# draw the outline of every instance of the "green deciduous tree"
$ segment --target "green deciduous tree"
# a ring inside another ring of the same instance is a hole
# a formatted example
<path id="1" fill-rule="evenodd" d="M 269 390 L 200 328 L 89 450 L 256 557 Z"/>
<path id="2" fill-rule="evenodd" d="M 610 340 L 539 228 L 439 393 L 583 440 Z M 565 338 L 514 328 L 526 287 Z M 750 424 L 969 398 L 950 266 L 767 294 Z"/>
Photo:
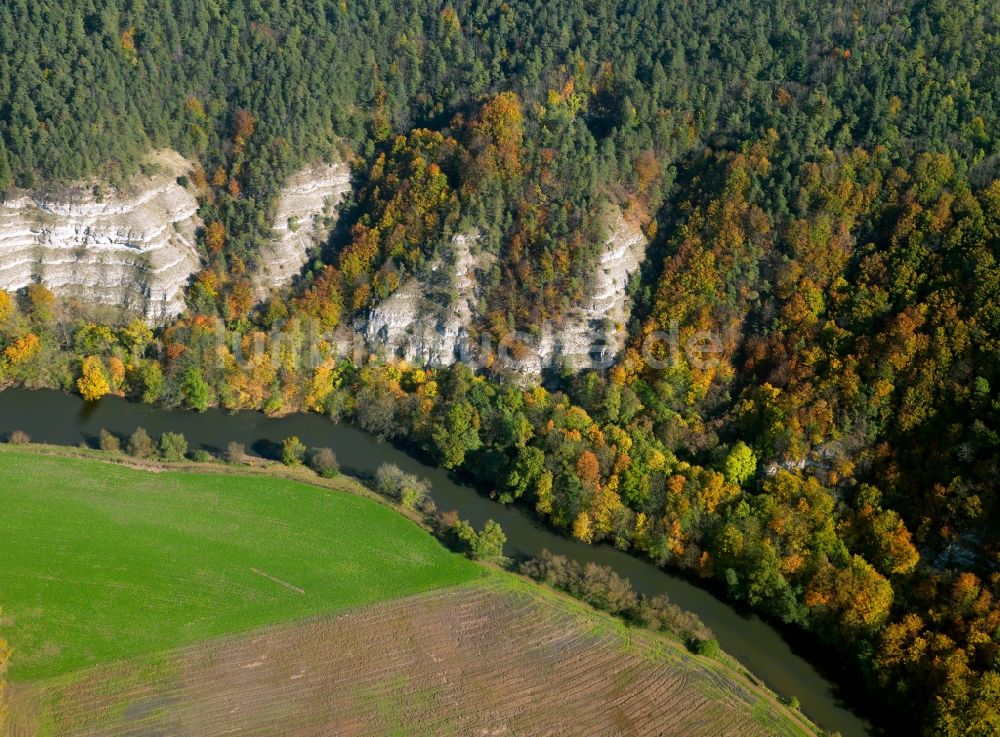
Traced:
<path id="1" fill-rule="evenodd" d="M 211 389 L 203 377 L 200 369 L 196 367 L 190 367 L 184 371 L 181 387 L 187 407 L 200 412 L 207 409 L 211 400 Z"/>
<path id="2" fill-rule="evenodd" d="M 738 441 L 730 450 L 724 459 L 723 470 L 727 481 L 738 486 L 744 485 L 748 480 L 752 479 L 756 471 L 757 458 L 752 449 L 742 441 Z"/>
<path id="3" fill-rule="evenodd" d="M 297 436 L 291 436 L 283 440 L 281 451 L 281 459 L 284 464 L 288 466 L 297 466 L 302 464 L 306 456 L 307 448 Z"/>
<path id="4" fill-rule="evenodd" d="M 184 435 L 180 433 L 165 432 L 161 436 L 159 446 L 160 453 L 165 460 L 174 462 L 181 461 L 185 459 L 188 447 L 187 441 Z"/>

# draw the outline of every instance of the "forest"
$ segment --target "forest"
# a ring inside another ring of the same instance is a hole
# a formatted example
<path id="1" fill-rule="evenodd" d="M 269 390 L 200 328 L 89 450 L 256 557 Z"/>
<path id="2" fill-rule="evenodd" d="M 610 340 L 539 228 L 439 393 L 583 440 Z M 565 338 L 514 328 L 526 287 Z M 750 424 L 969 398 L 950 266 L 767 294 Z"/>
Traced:
<path id="1" fill-rule="evenodd" d="M 881 3 L 786 0 L 623 0 L 392 2 L 381 1 L 11 0 L 0 5 L 0 192 L 90 178 L 119 184 L 138 169 L 149 148 L 170 146 L 199 163 L 190 180 L 201 204 L 203 266 L 188 290 L 186 314 L 155 329 L 136 319 L 95 320 L 38 284 L 0 298 L 0 385 L 65 388 L 93 401 L 109 393 L 166 406 L 318 412 L 387 438 L 404 438 L 445 468 L 460 471 L 505 502 L 527 505 L 548 523 L 587 543 L 605 541 L 718 586 L 756 611 L 812 633 L 851 659 L 845 668 L 894 710 L 894 719 L 925 735 L 1000 735 L 1000 316 L 1000 7 L 988 0 L 897 0 Z M 650 241 L 646 262 L 630 289 L 634 303 L 627 348 L 608 371 L 554 372 L 530 387 L 499 370 L 351 362 L 308 326 L 336 329 L 391 294 L 408 275 L 422 273 L 455 233 L 474 226 L 496 262 L 485 278 L 480 332 L 497 339 L 556 320 L 579 298 L 598 253 L 604 205 L 611 202 L 639 222 Z M 293 284 L 257 304 L 249 279 L 283 180 L 302 163 L 319 158 L 349 160 L 355 183 L 329 242 Z M 650 363 L 646 336 L 675 327 L 684 341 L 709 331 L 721 338 L 712 362 L 684 352 Z"/>

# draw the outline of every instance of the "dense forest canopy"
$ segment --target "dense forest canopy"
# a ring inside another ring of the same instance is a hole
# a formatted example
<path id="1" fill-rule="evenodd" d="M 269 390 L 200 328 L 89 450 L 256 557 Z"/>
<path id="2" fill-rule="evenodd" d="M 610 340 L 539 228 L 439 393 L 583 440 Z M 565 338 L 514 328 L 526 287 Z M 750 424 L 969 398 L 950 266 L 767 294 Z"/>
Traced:
<path id="1" fill-rule="evenodd" d="M 527 502 L 546 520 L 585 541 L 604 541 L 721 583 L 732 597 L 841 646 L 870 687 L 927 735 L 1000 735 L 1000 424 L 1000 6 L 989 0 L 866 2 L 791 1 L 455 2 L 134 0 L 116 3 L 10 0 L 0 7 L 0 191 L 95 176 L 118 183 L 137 170 L 151 147 L 172 146 L 199 163 L 190 182 L 201 200 L 203 266 L 188 293 L 189 314 L 154 333 L 137 321 L 104 326 L 80 320 L 41 286 L 0 298 L 2 383 L 71 388 L 93 399 L 111 391 L 150 403 L 326 413 L 385 436 L 408 436 L 446 468 L 464 469 L 503 500 Z M 489 371 L 350 364 L 301 326 L 307 316 L 332 329 L 377 303 L 429 263 L 454 231 L 474 226 L 497 261 L 484 286 L 482 330 L 498 337 L 557 318 L 578 298 L 598 252 L 606 203 L 615 203 L 641 223 L 651 243 L 635 295 L 629 347 L 610 371 L 551 376 L 545 388 L 521 386 Z M 338 157 L 352 162 L 356 183 L 331 240 L 295 285 L 256 306 L 248 275 L 269 230 L 269 211 L 284 179 L 306 160 Z M 644 336 L 670 328 L 691 339 L 706 330 L 722 337 L 717 361 L 703 362 L 685 354 L 657 368 L 642 359 Z M 239 361 L 236 354 L 279 334 L 284 348 Z M 322 358 L 304 367 L 288 345 Z"/>
<path id="2" fill-rule="evenodd" d="M 433 3 L 230 2 L 77 2 L 10 0 L 0 10 L 2 127 L 8 178 L 27 186 L 37 178 L 77 178 L 99 169 L 133 171 L 151 144 L 176 146 L 187 154 L 219 156 L 240 109 L 252 111 L 258 122 L 254 158 L 303 160 L 325 150 L 337 136 L 359 144 L 382 125 L 401 133 L 415 126 L 438 127 L 482 96 L 504 90 L 516 91 L 529 109 L 545 103 L 573 77 L 579 116 L 606 164 L 627 172 L 637 152 L 651 147 L 670 158 L 706 142 L 721 146 L 759 137 L 770 127 L 779 131 L 793 159 L 827 147 L 886 145 L 895 150 L 956 150 L 971 167 L 993 151 L 998 105 L 993 84 L 998 74 L 995 5 L 987 2 L 806 3 L 677 2 Z"/>

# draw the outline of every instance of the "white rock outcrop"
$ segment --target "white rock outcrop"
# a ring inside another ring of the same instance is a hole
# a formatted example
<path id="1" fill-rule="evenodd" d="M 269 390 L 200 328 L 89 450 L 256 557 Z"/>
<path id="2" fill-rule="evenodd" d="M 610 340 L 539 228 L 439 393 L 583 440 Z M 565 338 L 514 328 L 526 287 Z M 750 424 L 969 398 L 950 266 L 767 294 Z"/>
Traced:
<path id="1" fill-rule="evenodd" d="M 448 366 L 459 360 L 469 363 L 479 357 L 470 352 L 471 331 L 477 315 L 481 279 L 478 273 L 493 263 L 493 256 L 485 253 L 473 254 L 472 248 L 479 236 L 475 232 L 453 236 L 450 252 L 432 262 L 425 276 L 408 280 L 387 298 L 371 310 L 365 323 L 360 326 L 364 338 L 372 350 L 387 356 L 438 367 Z"/>
<path id="2" fill-rule="evenodd" d="M 585 297 L 580 305 L 573 308 L 556 323 L 543 326 L 539 337 L 526 341 L 530 350 L 518 352 L 518 359 L 508 360 L 509 367 L 517 372 L 536 375 L 547 368 L 563 365 L 578 371 L 588 367 L 608 367 L 624 347 L 627 337 L 626 326 L 631 314 L 631 301 L 627 292 L 629 281 L 638 271 L 645 257 L 647 240 L 637 223 L 629 222 L 618 208 L 608 211 L 606 217 L 607 237 L 586 289 Z"/>
<path id="3" fill-rule="evenodd" d="M 261 250 L 256 278 L 257 296 L 262 299 L 272 289 L 287 285 L 302 269 L 307 259 L 309 250 L 326 239 L 331 228 L 324 224 L 324 219 L 335 214 L 337 205 L 350 189 L 350 171 L 347 164 L 339 162 L 332 164 L 318 163 L 309 165 L 290 177 L 282 191 L 272 226 L 273 238 Z"/>
<path id="4" fill-rule="evenodd" d="M 547 368 L 565 365 L 574 370 L 610 365 L 623 348 L 626 340 L 626 325 L 631 313 L 631 301 L 627 292 L 628 282 L 638 271 L 645 256 L 647 241 L 637 224 L 628 221 L 617 208 L 607 215 L 608 235 L 582 302 L 557 321 L 542 327 L 539 336 L 517 336 L 520 344 L 484 345 L 472 340 L 479 316 L 481 273 L 492 265 L 494 258 L 489 253 L 472 254 L 478 235 L 471 233 L 454 236 L 450 251 L 434 261 L 425 275 L 408 279 L 396 291 L 370 311 L 367 320 L 357 327 L 372 353 L 437 367 L 450 365 L 459 360 L 471 365 L 481 365 L 486 353 L 491 351 L 501 367 L 525 376 L 537 377 Z"/>
<path id="5" fill-rule="evenodd" d="M 0 207 L 0 289 L 15 291 L 32 283 L 40 283 L 62 295 L 75 297 L 87 302 L 118 306 L 141 313 L 152 321 L 161 321 L 179 314 L 184 308 L 183 290 L 191 274 L 198 268 L 199 259 L 195 246 L 198 204 L 193 194 L 176 181 L 192 167 L 177 152 L 161 151 L 150 157 L 156 172 L 135 177 L 121 190 L 112 190 L 99 195 L 93 184 L 79 184 L 47 192 L 40 190 L 16 190 Z"/>

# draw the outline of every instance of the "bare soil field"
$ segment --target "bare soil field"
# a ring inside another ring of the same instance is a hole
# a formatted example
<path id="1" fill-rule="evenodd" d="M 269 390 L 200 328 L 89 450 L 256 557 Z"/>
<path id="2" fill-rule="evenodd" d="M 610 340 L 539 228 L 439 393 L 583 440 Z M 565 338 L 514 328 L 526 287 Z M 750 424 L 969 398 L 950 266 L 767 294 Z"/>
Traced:
<path id="1" fill-rule="evenodd" d="M 496 575 L 461 586 L 362 607 L 355 610 L 200 643 L 157 656 L 115 662 L 12 689 L 12 737 L 209 737 L 235 734 L 274 737 L 341 737 L 391 735 L 486 737 L 504 736 L 767 737 L 808 734 L 798 717 L 737 672 L 719 662 L 690 654 L 670 640 L 626 628 L 616 621 L 507 575 Z"/>

